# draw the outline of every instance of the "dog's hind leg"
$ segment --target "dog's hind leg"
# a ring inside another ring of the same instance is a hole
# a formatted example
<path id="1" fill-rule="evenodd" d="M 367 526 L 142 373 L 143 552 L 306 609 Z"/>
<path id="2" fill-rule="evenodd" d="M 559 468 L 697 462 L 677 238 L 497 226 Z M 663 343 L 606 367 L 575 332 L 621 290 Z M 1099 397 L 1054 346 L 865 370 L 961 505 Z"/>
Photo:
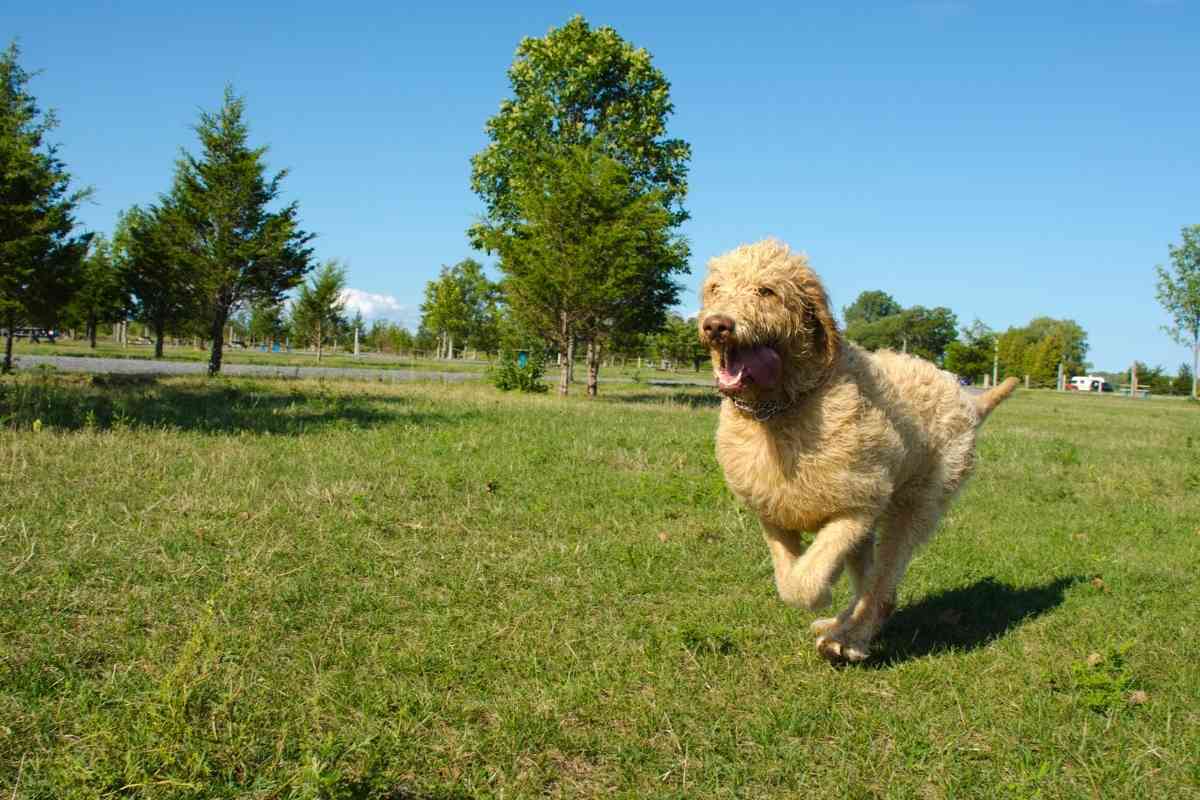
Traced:
<path id="1" fill-rule="evenodd" d="M 764 529 L 774 562 L 776 583 L 780 598 L 786 603 L 814 610 L 828 606 L 831 600 L 832 587 L 852 554 L 858 554 L 869 540 L 873 520 L 864 516 L 845 516 L 836 518 L 823 526 L 812 544 L 804 550 L 799 534 L 781 529 L 764 521 Z"/>

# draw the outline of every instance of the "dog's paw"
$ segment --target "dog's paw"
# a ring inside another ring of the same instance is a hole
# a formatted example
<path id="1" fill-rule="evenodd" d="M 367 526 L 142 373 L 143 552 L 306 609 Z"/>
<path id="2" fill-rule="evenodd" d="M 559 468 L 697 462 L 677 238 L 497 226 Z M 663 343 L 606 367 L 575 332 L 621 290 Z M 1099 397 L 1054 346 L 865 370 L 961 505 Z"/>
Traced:
<path id="1" fill-rule="evenodd" d="M 828 661 L 835 664 L 863 662 L 868 656 L 868 646 L 864 643 L 859 643 L 845 640 L 833 635 L 822 635 L 817 638 L 816 645 L 819 654 Z"/>
<path id="2" fill-rule="evenodd" d="M 839 623 L 838 617 L 829 617 L 827 618 L 821 618 L 814 621 L 810 624 L 810 631 L 815 634 L 820 635 L 826 634 L 833 630 Z"/>
<path id="3" fill-rule="evenodd" d="M 832 587 L 829 582 L 816 579 L 808 575 L 799 575 L 793 574 L 792 579 L 785 584 L 777 587 L 781 598 L 785 603 L 811 611 L 816 611 L 829 607 L 832 602 Z"/>

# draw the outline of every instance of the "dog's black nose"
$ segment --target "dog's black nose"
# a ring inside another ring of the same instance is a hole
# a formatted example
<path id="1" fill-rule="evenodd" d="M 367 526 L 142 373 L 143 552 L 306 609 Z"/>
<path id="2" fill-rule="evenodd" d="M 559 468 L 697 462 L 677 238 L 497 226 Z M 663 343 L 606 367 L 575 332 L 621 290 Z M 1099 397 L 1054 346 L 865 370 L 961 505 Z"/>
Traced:
<path id="1" fill-rule="evenodd" d="M 732 333 L 735 326 L 734 320 L 729 317 L 721 314 L 712 314 L 705 318 L 702 325 L 702 329 L 707 337 L 714 342 L 719 342 Z"/>

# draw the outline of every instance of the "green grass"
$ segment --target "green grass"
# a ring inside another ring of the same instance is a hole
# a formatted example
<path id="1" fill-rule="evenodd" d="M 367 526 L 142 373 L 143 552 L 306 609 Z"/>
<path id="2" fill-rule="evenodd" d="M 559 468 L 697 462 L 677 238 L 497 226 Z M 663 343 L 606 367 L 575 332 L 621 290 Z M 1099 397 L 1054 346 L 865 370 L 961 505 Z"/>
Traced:
<path id="1" fill-rule="evenodd" d="M 407 358 L 392 354 L 365 354 L 356 360 L 352 354 L 340 351 L 326 351 L 318 364 L 316 351 L 265 352 L 252 348 L 229 348 L 222 353 L 223 364 L 253 364 L 280 366 L 387 369 L 462 372 L 484 371 L 488 365 L 482 362 L 457 360 L 453 361 L 419 358 Z M 94 350 L 86 342 L 65 340 L 54 344 L 18 341 L 14 346 L 14 355 L 61 356 L 129 359 L 144 360 L 153 358 L 153 345 L 133 345 L 123 346 L 109 342 L 99 342 Z M 210 356 L 209 350 L 183 345 L 164 348 L 164 361 L 207 363 Z"/>
<path id="2" fill-rule="evenodd" d="M 390 369 L 447 372 L 484 372 L 489 366 L 484 361 L 444 360 L 425 358 L 411 358 L 385 353 L 365 353 L 357 359 L 347 352 L 327 351 L 318 365 L 315 351 L 263 352 L 253 348 L 244 349 L 230 348 L 223 353 L 223 363 L 268 365 L 273 366 L 316 366 L 340 368 Z M 61 340 L 54 345 L 17 340 L 14 346 L 14 355 L 61 356 L 134 359 L 153 359 L 153 347 L 148 344 L 123 346 L 107 341 L 99 341 L 93 350 L 86 341 Z M 663 381 L 711 382 L 711 373 L 706 362 L 699 371 L 686 366 L 672 371 L 660 369 L 647 361 L 640 368 L 635 361 L 603 367 L 600 374 L 603 379 L 618 378 L 632 382 Z M 167 346 L 164 351 L 164 361 L 208 363 L 209 350 L 187 346 Z M 581 384 L 586 381 L 586 365 L 581 361 L 576 365 L 575 382 Z M 558 368 L 552 363 L 547 365 L 547 381 L 557 378 Z"/>
<path id="3" fill-rule="evenodd" d="M 595 401 L 504 395 L 489 387 L 183 379 L 147 381 L 18 376 L 0 384 L 0 798 L 154 797 L 514 798 L 518 797 L 1183 798 L 1200 796 L 1200 409 L 1194 403 L 1138 402 L 1020 392 L 996 412 L 981 435 L 979 471 L 901 587 L 900 607 L 865 666 L 838 669 L 819 661 L 806 628 L 811 616 L 777 602 L 757 522 L 730 499 L 713 458 L 714 406 L 705 392 L 626 386 Z"/>

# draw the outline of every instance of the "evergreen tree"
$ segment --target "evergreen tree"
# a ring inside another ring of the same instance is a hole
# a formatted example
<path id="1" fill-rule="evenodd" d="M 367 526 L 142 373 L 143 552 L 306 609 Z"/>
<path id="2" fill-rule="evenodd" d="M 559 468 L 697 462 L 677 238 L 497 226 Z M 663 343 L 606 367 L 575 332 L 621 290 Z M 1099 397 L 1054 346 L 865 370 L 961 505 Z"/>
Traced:
<path id="1" fill-rule="evenodd" d="M 330 259 L 310 279 L 308 283 L 302 284 L 292 312 L 292 326 L 299 340 L 316 347 L 318 364 L 322 358 L 324 343 L 335 341 L 347 324 L 344 314 L 345 301 L 342 295 L 345 288 L 345 270 L 336 259 Z"/>
<path id="2" fill-rule="evenodd" d="M 126 278 L 119 264 L 114 260 L 112 248 L 107 239 L 97 234 L 91 241 L 87 255 L 83 258 L 78 287 L 68 308 L 68 314 L 73 321 L 81 324 L 92 348 L 96 347 L 98 325 L 114 323 L 126 319 L 130 306 L 130 298 Z"/>
<path id="3" fill-rule="evenodd" d="M 202 112 L 196 131 L 203 150 L 198 157 L 186 153 L 179 165 L 179 210 L 188 224 L 187 238 L 177 244 L 191 253 L 189 260 L 208 313 L 212 347 L 209 365 L 210 376 L 220 371 L 225 324 L 232 310 L 242 304 L 282 299 L 284 293 L 298 285 L 311 268 L 311 235 L 298 228 L 298 203 L 293 202 L 274 212 L 269 207 L 279 196 L 286 169 L 268 179 L 264 159 L 267 147 L 251 148 L 248 143 L 248 129 L 244 119 L 245 103 L 227 86 L 222 107 L 217 113 Z"/>
<path id="4" fill-rule="evenodd" d="M 90 235 L 75 235 L 74 212 L 88 191 L 70 191 L 70 177 L 54 146 L 45 141 L 46 134 L 57 125 L 53 113 L 42 113 L 26 87 L 30 77 L 18 63 L 20 51 L 14 42 L 0 56 L 0 322 L 7 330 L 2 371 L 11 371 L 14 330 L 21 320 L 52 327 L 77 286 L 81 261 L 86 251 Z"/>
<path id="5" fill-rule="evenodd" d="M 150 328 L 154 339 L 154 358 L 162 359 L 166 332 L 182 333 L 188 323 L 194 324 L 202 314 L 203 299 L 192 262 L 191 238 L 192 230 L 180 210 L 177 195 L 160 197 L 160 202 L 145 209 L 134 205 L 120 216 L 114 236 L 115 256 L 133 298 L 134 316 Z"/>

